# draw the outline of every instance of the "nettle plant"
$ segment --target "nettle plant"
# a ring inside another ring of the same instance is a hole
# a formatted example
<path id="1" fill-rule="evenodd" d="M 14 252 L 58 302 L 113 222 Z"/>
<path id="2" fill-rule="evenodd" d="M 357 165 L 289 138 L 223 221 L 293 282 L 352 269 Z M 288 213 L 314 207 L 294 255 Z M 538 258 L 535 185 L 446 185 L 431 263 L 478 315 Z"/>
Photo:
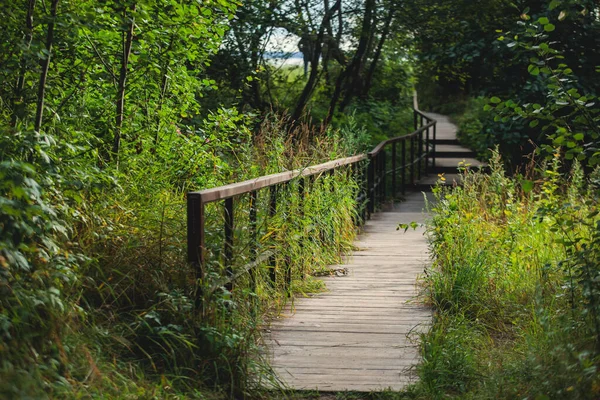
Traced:
<path id="1" fill-rule="evenodd" d="M 600 106 L 595 95 L 583 88 L 574 72 L 565 61 L 564 50 L 559 48 L 560 42 L 551 40 L 551 33 L 556 30 L 556 25 L 550 21 L 548 17 L 540 17 L 533 22 L 525 9 L 518 24 L 520 28 L 517 32 L 507 32 L 498 39 L 507 42 L 507 46 L 521 52 L 529 58 L 528 71 L 531 77 L 530 86 L 536 86 L 544 95 L 545 101 L 520 103 L 511 99 L 504 101 L 498 97 L 492 97 L 484 110 L 495 110 L 495 121 L 507 122 L 525 120 L 530 128 L 540 130 L 541 137 L 540 148 L 542 154 L 551 155 L 556 152 L 556 148 L 561 148 L 566 160 L 577 160 L 592 167 L 600 164 Z M 567 15 L 564 10 L 557 16 L 560 23 Z M 557 7 L 557 2 L 552 2 L 551 7 Z M 596 71 L 600 73 L 600 67 L 596 67 Z"/>

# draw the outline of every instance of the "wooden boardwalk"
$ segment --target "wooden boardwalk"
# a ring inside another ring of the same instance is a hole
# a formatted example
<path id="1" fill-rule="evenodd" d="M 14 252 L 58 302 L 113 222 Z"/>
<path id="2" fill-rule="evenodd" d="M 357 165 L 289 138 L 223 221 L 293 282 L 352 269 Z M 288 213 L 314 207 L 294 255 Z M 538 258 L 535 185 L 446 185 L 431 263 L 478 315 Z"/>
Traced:
<path id="1" fill-rule="evenodd" d="M 366 224 L 356 243 L 358 249 L 342 265 L 331 268 L 347 268 L 347 275 L 323 278 L 329 292 L 295 300 L 293 306 L 272 322 L 266 343 L 270 353 L 271 363 L 280 380 L 292 389 L 304 390 L 369 392 L 387 389 L 399 390 L 416 379 L 414 368 L 419 361 L 417 335 L 426 329 L 431 321 L 431 310 L 418 301 L 418 278 L 430 260 L 423 227 L 405 232 L 396 230 L 399 223 L 422 222 L 426 219 L 424 195 L 418 192 L 408 194 L 405 202 L 396 204 L 384 212 L 376 213 Z M 461 181 L 455 168 L 462 162 L 475 166 L 481 166 L 470 151 L 456 142 L 456 127 L 443 115 L 431 114 L 437 121 L 437 171 L 419 182 L 423 186 L 436 183 L 438 170 L 444 173 L 448 184 Z"/>
<path id="2" fill-rule="evenodd" d="M 447 184 L 459 183 L 461 179 L 456 168 L 459 164 L 477 168 L 483 165 L 480 161 L 476 160 L 472 151 L 459 144 L 456 137 L 457 127 L 451 122 L 447 116 L 431 113 L 426 113 L 437 121 L 437 140 L 440 144 L 436 144 L 436 167 L 440 172 L 444 172 L 444 176 Z M 438 179 L 438 173 L 433 173 L 428 177 L 424 177 L 418 184 L 425 185 L 434 185 Z"/>
<path id="3" fill-rule="evenodd" d="M 271 333 L 266 340 L 270 353 L 272 366 L 282 381 L 292 389 L 330 391 L 376 391 L 388 388 L 399 390 L 414 378 L 414 366 L 418 361 L 417 334 L 430 324 L 431 311 L 417 300 L 417 278 L 429 261 L 427 244 L 423 227 L 405 232 L 396 230 L 399 223 L 424 222 L 424 194 L 410 192 L 406 202 L 396 204 L 388 211 L 374 214 L 366 224 L 356 243 L 358 249 L 348 259 L 346 264 L 331 268 L 347 268 L 347 275 L 324 278 L 328 292 L 308 298 L 295 299 L 293 306 L 270 325 Z"/>

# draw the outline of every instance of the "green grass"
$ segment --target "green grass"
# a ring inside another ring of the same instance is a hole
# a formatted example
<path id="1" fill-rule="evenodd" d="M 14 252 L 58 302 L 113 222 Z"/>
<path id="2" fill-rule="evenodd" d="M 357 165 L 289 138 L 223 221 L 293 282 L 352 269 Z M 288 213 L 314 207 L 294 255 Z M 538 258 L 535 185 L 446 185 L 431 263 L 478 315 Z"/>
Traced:
<path id="1" fill-rule="evenodd" d="M 422 362 L 419 367 L 420 382 L 416 390 L 422 398 L 461 398 L 596 399 L 600 394 L 600 380 L 597 371 L 600 362 L 595 324 L 598 318 L 596 299 L 591 294 L 598 288 L 584 272 L 600 249 L 594 241 L 597 201 L 577 166 L 568 177 L 561 177 L 559 163 L 538 166 L 538 172 L 530 171 L 530 178 L 506 178 L 498 158 L 492 160 L 492 173 L 488 175 L 465 172 L 464 187 L 451 190 L 437 188 L 432 220 L 428 228 L 435 262 L 427 271 L 424 284 L 427 295 L 436 312 L 432 329 L 421 337 Z M 589 265 L 597 272 L 597 264 Z"/>

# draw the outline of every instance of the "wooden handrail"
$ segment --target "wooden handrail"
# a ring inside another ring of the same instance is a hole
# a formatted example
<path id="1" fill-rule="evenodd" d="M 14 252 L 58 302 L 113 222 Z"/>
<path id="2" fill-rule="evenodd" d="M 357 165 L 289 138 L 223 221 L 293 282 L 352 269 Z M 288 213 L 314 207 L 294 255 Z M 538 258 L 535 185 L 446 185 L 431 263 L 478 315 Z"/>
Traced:
<path id="1" fill-rule="evenodd" d="M 191 192 L 187 195 L 195 195 L 199 196 L 203 204 L 204 204 L 248 193 L 279 184 L 289 182 L 299 177 L 307 177 L 326 172 L 347 165 L 356 163 L 364 160 L 368 157 L 364 154 L 358 155 L 331 161 L 317 165 L 265 176 L 240 182 L 195 192 Z"/>
<path id="2" fill-rule="evenodd" d="M 437 121 L 432 119 L 429 120 L 432 121 L 409 134 L 402 136 L 392 138 L 385 140 L 381 142 L 372 150 L 367 154 L 370 156 L 376 155 L 378 153 L 386 146 L 395 142 L 400 142 L 404 140 L 407 140 L 420 134 L 426 131 L 436 125 Z"/>

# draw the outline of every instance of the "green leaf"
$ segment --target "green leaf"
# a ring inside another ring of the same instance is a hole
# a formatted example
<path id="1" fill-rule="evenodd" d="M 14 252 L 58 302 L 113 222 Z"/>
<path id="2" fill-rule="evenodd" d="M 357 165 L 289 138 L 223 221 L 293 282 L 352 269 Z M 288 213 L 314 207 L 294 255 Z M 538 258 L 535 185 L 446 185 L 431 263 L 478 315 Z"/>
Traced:
<path id="1" fill-rule="evenodd" d="M 529 127 L 533 128 L 539 125 L 539 120 L 535 119 L 537 120 L 534 120 L 529 123 Z"/>
<path id="2" fill-rule="evenodd" d="M 532 181 L 523 179 L 521 182 L 521 187 L 523 191 L 523 192 L 528 193 L 532 191 L 534 187 L 534 182 Z"/>
<path id="3" fill-rule="evenodd" d="M 545 25 L 549 24 L 549 19 L 545 17 L 542 17 L 538 19 L 538 21 L 541 25 Z"/>
<path id="4" fill-rule="evenodd" d="M 528 71 L 531 75 L 535 76 L 539 75 L 540 71 L 540 68 L 532 64 L 531 63 L 528 67 Z"/>
<path id="5" fill-rule="evenodd" d="M 573 136 L 574 140 L 580 141 L 584 139 L 584 134 L 582 133 L 578 133 Z"/>
<path id="6" fill-rule="evenodd" d="M 490 100 L 490 102 L 494 104 L 498 104 L 502 102 L 503 101 L 499 98 L 494 96 Z"/>
<path id="7" fill-rule="evenodd" d="M 548 24 L 544 25 L 544 30 L 547 32 L 551 32 L 555 30 L 555 25 L 551 24 Z"/>

